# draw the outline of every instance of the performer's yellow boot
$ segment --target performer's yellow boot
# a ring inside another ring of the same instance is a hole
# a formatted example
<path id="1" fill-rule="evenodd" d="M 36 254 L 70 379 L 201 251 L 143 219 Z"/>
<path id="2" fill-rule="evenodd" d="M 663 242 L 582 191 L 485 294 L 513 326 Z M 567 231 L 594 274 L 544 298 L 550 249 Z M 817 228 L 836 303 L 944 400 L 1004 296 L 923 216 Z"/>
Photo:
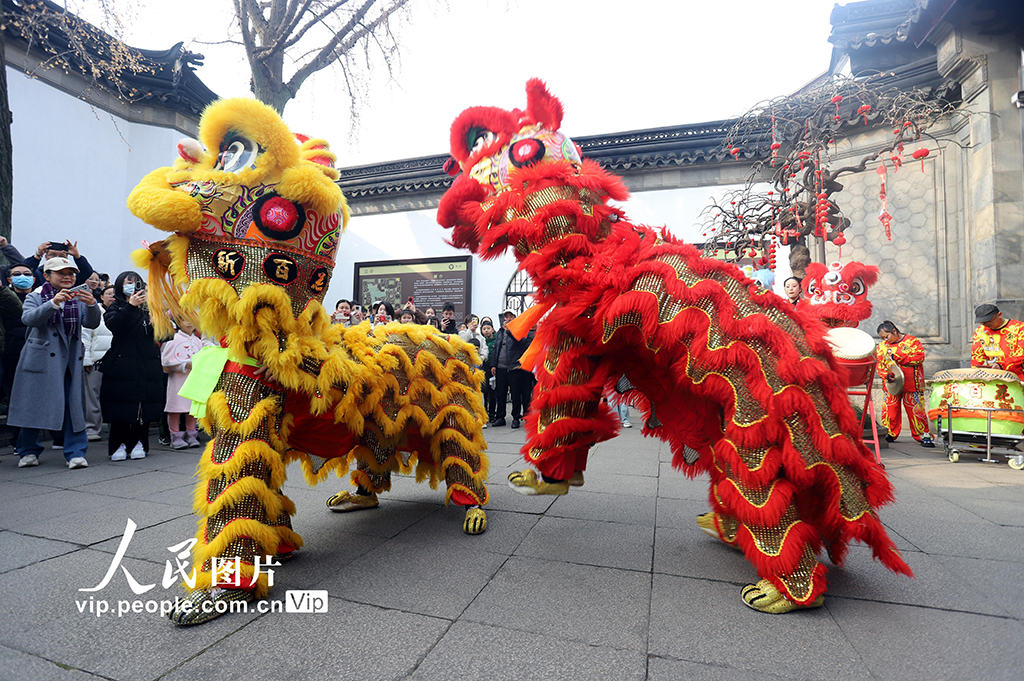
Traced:
<path id="1" fill-rule="evenodd" d="M 337 512 L 346 512 L 369 509 L 379 506 L 379 501 L 376 494 L 372 493 L 365 495 L 351 493 L 348 491 L 342 491 L 330 497 L 329 497 L 326 503 L 327 507 L 332 511 Z"/>
<path id="2" fill-rule="evenodd" d="M 578 470 L 573 473 L 573 476 L 569 479 L 568 484 L 574 487 L 580 487 L 585 484 L 584 473 L 583 471 Z"/>
<path id="3" fill-rule="evenodd" d="M 568 493 L 569 487 L 569 482 L 565 481 L 554 483 L 549 483 L 540 478 L 534 470 L 527 469 L 522 471 L 511 473 L 508 477 L 510 488 L 519 493 L 525 495 L 563 495 Z"/>
<path id="4" fill-rule="evenodd" d="M 780 592 L 770 580 L 764 579 L 753 585 L 747 585 L 741 591 L 742 599 L 747 606 L 753 609 L 770 614 L 782 614 L 801 609 L 811 609 L 821 607 L 824 601 L 824 595 L 819 596 L 811 602 L 806 604 L 799 604 L 789 600 Z"/>
<path id="5" fill-rule="evenodd" d="M 485 511 L 482 508 L 476 507 L 467 508 L 464 521 L 463 527 L 465 534 L 476 535 L 481 534 L 487 529 L 487 520 Z"/>
<path id="6" fill-rule="evenodd" d="M 698 516 L 696 521 L 699 528 L 705 532 L 728 546 L 737 550 L 741 550 L 735 539 L 735 527 L 733 530 L 731 540 L 727 539 L 720 531 L 716 519 L 717 514 L 713 511 Z"/>

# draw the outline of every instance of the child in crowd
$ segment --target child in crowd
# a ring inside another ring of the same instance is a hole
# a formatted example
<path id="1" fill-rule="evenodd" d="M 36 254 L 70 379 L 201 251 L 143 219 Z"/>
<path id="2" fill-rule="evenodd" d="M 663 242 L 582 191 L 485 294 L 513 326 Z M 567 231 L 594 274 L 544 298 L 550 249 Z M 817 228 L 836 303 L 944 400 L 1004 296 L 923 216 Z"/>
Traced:
<path id="1" fill-rule="evenodd" d="M 177 395 L 192 367 L 192 356 L 205 346 L 203 340 L 196 334 L 195 329 L 188 321 L 182 320 L 176 324 L 178 330 L 173 338 L 163 344 L 161 352 L 162 365 L 168 374 L 167 390 L 165 411 L 171 438 L 171 447 L 175 450 L 200 446 L 195 417 L 188 414 L 192 401 Z M 186 434 L 181 433 L 180 421 L 183 413 L 186 417 Z"/>
<path id="2" fill-rule="evenodd" d="M 407 308 L 400 311 L 399 321 L 404 324 L 411 324 L 415 323 L 415 316 L 412 310 Z"/>

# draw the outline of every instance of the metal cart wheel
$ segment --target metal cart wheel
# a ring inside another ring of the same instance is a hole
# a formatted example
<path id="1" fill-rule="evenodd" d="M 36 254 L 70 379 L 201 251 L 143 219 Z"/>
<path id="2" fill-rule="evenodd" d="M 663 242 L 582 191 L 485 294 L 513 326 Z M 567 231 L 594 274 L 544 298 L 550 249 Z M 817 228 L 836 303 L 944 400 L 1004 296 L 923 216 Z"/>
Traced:
<path id="1" fill-rule="evenodd" d="M 959 451 L 954 449 L 949 452 L 948 457 L 949 461 L 953 463 L 958 463 L 960 456 Z"/>
<path id="2" fill-rule="evenodd" d="M 1019 455 L 1008 458 L 1008 464 L 1012 469 L 1017 470 L 1024 470 L 1024 455 Z"/>

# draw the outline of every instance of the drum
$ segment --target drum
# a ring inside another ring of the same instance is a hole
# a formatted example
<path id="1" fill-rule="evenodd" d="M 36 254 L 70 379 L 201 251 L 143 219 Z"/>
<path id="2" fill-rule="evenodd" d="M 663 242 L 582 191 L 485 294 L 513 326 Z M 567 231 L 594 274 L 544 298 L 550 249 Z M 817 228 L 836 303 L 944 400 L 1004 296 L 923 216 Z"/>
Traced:
<path id="1" fill-rule="evenodd" d="M 1021 435 L 1024 431 L 1024 390 L 1021 383 L 1013 373 L 1001 370 L 984 368 L 964 368 L 940 371 L 930 380 L 931 388 L 928 404 L 928 419 L 934 424 L 940 415 L 943 419 L 944 429 L 985 435 L 987 431 L 987 412 L 982 408 L 1013 409 L 1013 412 L 991 412 L 993 435 Z M 952 424 L 947 424 L 947 405 L 960 408 L 953 413 Z"/>
<path id="2" fill-rule="evenodd" d="M 870 375 L 875 362 L 875 341 L 869 334 L 857 328 L 844 327 L 830 328 L 824 337 L 832 347 L 834 355 L 840 364 L 846 368 L 848 373 L 848 387 L 865 385 Z"/>

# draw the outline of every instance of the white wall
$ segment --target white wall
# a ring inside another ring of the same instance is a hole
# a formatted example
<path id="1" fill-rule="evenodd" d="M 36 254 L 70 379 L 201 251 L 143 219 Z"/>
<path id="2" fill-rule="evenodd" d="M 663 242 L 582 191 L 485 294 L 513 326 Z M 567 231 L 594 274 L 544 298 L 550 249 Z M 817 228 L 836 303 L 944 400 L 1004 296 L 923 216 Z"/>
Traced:
<path id="1" fill-rule="evenodd" d="M 106 113 L 43 82 L 27 78 L 22 72 L 8 68 L 9 98 L 13 115 L 14 187 L 12 243 L 27 257 L 34 253 L 36 246 L 44 240 L 69 238 L 78 241 L 80 251 L 97 270 L 114 275 L 131 267 L 130 252 L 140 247 L 142 240 L 157 241 L 166 235 L 135 218 L 124 204 L 130 191 L 145 174 L 158 167 L 170 165 L 177 156 L 176 145 L 182 134 L 175 130 L 129 122 Z M 354 262 L 445 256 L 466 254 L 444 243 L 447 233 L 436 222 L 436 211 L 415 212 L 353 218 L 341 241 L 334 276 L 324 303 L 330 308 L 338 298 L 351 298 Z M 503 308 L 503 293 L 516 268 L 513 258 L 506 256 L 496 261 L 473 263 L 473 310 L 475 314 L 496 316 Z"/>
<path id="2" fill-rule="evenodd" d="M 12 243 L 28 258 L 41 241 L 67 238 L 78 241 L 80 251 L 97 270 L 114 275 L 131 267 L 130 254 L 143 240 L 156 241 L 164 235 L 132 216 L 124 204 L 128 194 L 142 176 L 156 167 L 170 164 L 176 157 L 176 144 L 182 135 L 176 130 L 129 122 L 94 107 L 42 81 L 27 78 L 23 72 L 7 67 L 8 93 L 13 119 L 12 129 L 14 182 Z"/>

